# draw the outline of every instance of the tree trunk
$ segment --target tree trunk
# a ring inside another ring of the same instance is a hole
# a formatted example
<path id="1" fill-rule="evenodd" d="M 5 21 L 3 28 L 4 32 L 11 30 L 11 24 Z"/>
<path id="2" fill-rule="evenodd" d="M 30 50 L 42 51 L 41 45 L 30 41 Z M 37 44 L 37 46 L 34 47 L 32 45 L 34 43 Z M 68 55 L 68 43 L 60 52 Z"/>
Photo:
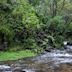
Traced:
<path id="1" fill-rule="evenodd" d="M 56 16 L 57 12 L 57 1 L 55 0 L 51 0 L 50 4 L 51 16 L 54 17 Z"/>

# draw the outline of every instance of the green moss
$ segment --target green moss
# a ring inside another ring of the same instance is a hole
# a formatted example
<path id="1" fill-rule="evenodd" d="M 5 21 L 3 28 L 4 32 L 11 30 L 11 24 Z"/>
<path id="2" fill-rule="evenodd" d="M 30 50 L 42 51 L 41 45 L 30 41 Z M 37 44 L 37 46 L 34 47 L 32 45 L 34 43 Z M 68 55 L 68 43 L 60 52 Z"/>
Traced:
<path id="1" fill-rule="evenodd" d="M 35 53 L 29 50 L 25 50 L 23 51 L 9 52 L 11 51 L 4 52 L 0 52 L 0 61 L 12 60 L 16 60 L 22 58 L 34 56 L 37 55 Z"/>

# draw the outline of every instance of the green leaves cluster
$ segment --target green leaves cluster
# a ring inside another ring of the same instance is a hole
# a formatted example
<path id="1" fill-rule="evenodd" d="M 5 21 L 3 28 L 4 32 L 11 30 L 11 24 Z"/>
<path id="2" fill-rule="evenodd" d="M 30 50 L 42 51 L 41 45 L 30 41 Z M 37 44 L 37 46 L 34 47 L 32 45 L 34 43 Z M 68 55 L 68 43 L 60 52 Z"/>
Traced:
<path id="1" fill-rule="evenodd" d="M 10 40 L 8 41 L 10 42 L 17 41 L 17 42 L 22 40 L 22 37 L 24 40 L 24 36 L 26 39 L 26 36 L 23 35 L 27 34 L 24 32 L 26 32 L 26 28 L 34 28 L 38 25 L 36 24 L 39 24 L 39 22 L 36 15 L 35 14 L 33 7 L 31 7 L 31 5 L 26 1 L 28 0 L 17 0 L 15 3 L 15 0 L 11 1 L 12 0 L 1 0 L 3 1 L 0 0 L 0 34 L 2 34 L 6 37 L 6 41 Z M 5 37 L 0 38 L 3 40 L 4 38 Z M 21 38 L 18 37 L 21 36 Z"/>
<path id="2" fill-rule="evenodd" d="M 39 24 L 39 20 L 35 13 L 35 9 L 29 4 L 27 0 L 19 0 L 18 2 L 17 0 L 18 6 L 14 9 L 13 14 L 21 14 L 22 16 L 22 23 L 28 28 L 37 28 L 37 27 Z"/>
<path id="3" fill-rule="evenodd" d="M 72 39 L 72 11 L 71 12 L 72 8 L 71 0 L 67 1 L 68 0 L 0 0 L 0 34 L 3 34 L 4 36 L 4 37 L 1 36 L 0 37 L 0 41 L 1 39 L 0 44 L 4 43 L 1 41 L 3 40 L 5 41 L 7 41 L 9 45 L 8 46 L 13 43 L 17 44 L 21 44 L 22 46 L 22 43 L 25 48 L 23 49 L 27 48 L 41 50 L 41 47 L 43 50 L 44 46 L 46 48 L 50 45 L 56 47 L 60 47 L 62 46 L 62 42 L 65 40 L 67 40 Z M 5 36 L 6 38 L 5 40 L 4 39 Z"/>

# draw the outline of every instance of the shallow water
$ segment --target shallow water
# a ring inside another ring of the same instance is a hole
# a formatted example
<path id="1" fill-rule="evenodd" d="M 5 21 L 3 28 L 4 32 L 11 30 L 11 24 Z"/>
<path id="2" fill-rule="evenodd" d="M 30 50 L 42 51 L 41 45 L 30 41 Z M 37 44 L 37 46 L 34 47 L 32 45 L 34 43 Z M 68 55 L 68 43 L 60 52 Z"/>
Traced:
<path id="1" fill-rule="evenodd" d="M 18 67 L 22 69 L 21 70 L 25 71 L 26 72 L 70 72 L 68 71 L 72 72 L 72 53 L 70 53 L 64 50 L 53 50 L 50 52 L 46 52 L 35 57 L 21 59 L 16 61 L 12 61 L 0 62 L 0 64 L 5 65 L 9 65 L 12 69 L 13 70 Z"/>

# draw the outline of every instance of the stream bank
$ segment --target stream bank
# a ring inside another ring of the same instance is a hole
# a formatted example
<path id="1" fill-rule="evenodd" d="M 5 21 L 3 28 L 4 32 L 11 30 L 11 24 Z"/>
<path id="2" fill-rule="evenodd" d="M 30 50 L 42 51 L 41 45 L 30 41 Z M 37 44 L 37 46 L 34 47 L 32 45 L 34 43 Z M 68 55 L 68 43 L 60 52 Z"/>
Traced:
<path id="1" fill-rule="evenodd" d="M 10 68 L 9 67 L 10 71 L 9 72 L 11 71 L 14 72 L 72 72 L 72 53 L 68 52 L 65 50 L 53 50 L 50 52 L 44 52 L 44 53 L 34 57 L 30 57 L 17 60 L 11 61 L 6 61 L 2 62 L 1 60 L 0 64 L 1 66 L 0 66 L 0 70 L 1 70 L 1 67 L 2 65 L 9 66 Z M 6 71 L 3 69 L 5 71 L 0 71 L 0 72 L 7 72 L 9 71 Z"/>

